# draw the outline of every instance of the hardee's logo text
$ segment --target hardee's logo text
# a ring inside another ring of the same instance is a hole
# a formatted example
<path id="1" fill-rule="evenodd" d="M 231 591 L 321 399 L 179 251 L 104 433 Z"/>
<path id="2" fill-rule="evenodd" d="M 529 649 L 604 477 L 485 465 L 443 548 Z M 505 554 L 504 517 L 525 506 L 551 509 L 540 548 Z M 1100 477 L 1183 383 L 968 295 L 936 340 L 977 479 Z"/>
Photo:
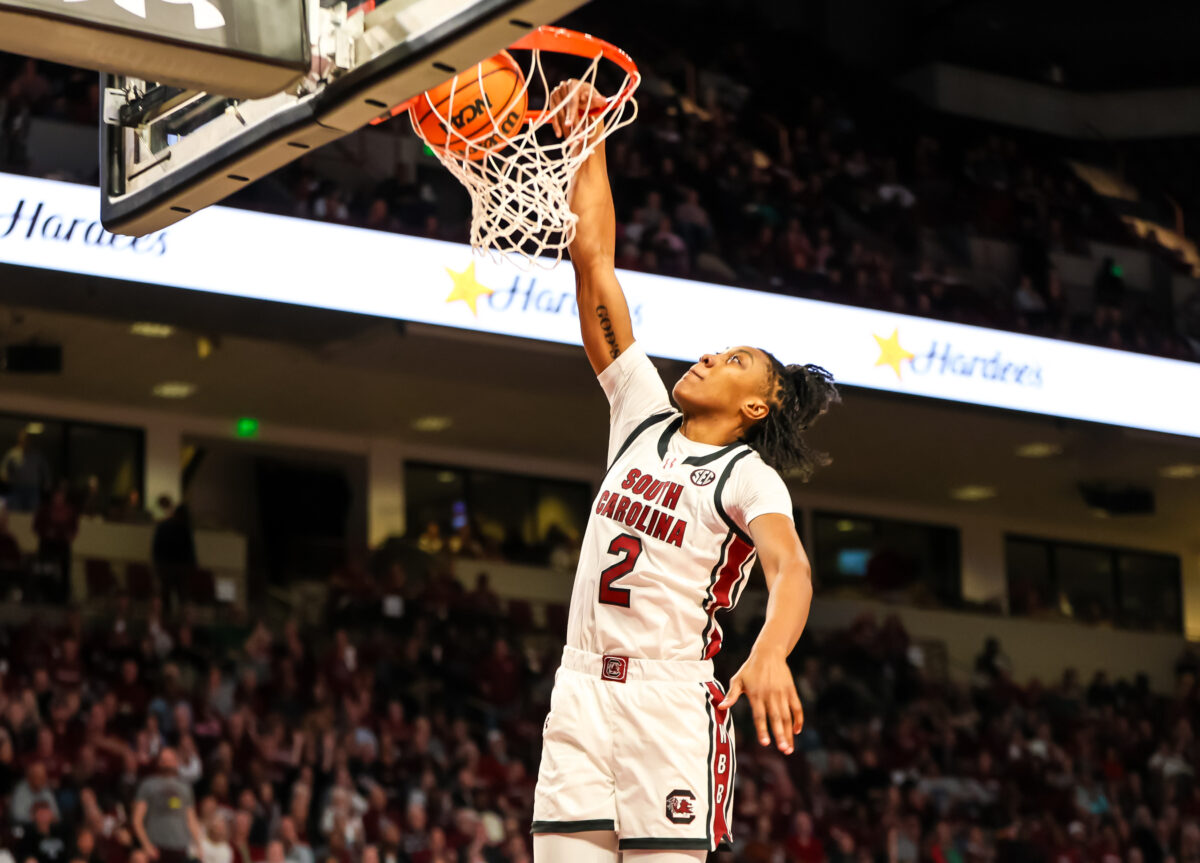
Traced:
<path id="1" fill-rule="evenodd" d="M 1018 386 L 1039 387 L 1043 386 L 1043 368 L 1038 364 L 1011 360 L 998 351 L 988 356 L 969 350 L 960 350 L 951 343 L 934 340 L 922 354 L 916 354 L 900 345 L 898 328 L 894 328 L 889 338 L 873 334 L 880 353 L 875 365 L 890 367 L 898 380 L 903 380 L 902 366 L 907 363 L 911 372 L 918 375 L 956 376 Z"/>
<path id="2" fill-rule="evenodd" d="M 598 499 L 595 510 L 596 514 L 609 518 L 646 535 L 678 547 L 682 546 L 687 526 L 686 521 L 667 514 L 664 510 L 675 511 L 684 487 L 679 483 L 657 480 L 649 474 L 634 468 L 629 471 L 621 484 L 621 489 L 627 490 L 628 494 L 605 490 Z"/>

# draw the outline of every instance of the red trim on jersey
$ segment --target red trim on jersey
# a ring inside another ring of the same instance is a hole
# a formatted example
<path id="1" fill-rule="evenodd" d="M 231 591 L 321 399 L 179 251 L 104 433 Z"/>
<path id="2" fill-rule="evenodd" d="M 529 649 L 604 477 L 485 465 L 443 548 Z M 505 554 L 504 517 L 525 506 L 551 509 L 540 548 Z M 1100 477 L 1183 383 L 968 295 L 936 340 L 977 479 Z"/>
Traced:
<path id="1" fill-rule="evenodd" d="M 724 838 L 731 835 L 726 815 L 727 806 L 733 791 L 733 748 L 732 731 L 728 728 L 727 717 L 728 711 L 719 709 L 718 705 L 724 700 L 725 695 L 715 683 L 710 682 L 705 685 L 709 694 L 710 706 L 715 722 L 713 756 L 711 767 L 713 782 L 713 798 L 710 802 L 710 826 L 714 844 L 720 844 Z"/>
<path id="2" fill-rule="evenodd" d="M 742 568 L 755 550 L 753 546 L 734 534 L 729 545 L 725 561 L 711 590 L 712 598 L 706 608 L 709 619 L 710 630 L 703 658 L 709 659 L 715 656 L 721 648 L 722 638 L 721 627 L 715 622 L 714 617 L 717 610 L 731 607 L 734 587 L 743 575 Z"/>

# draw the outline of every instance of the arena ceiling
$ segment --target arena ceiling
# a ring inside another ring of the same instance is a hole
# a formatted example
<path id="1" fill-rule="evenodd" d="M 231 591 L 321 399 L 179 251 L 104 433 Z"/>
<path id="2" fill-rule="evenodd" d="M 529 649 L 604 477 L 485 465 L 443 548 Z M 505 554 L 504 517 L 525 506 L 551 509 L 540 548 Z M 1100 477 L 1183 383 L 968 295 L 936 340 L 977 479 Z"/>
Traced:
<path id="1" fill-rule="evenodd" d="M 7 278 L 12 270 L 0 273 L 8 306 L 0 307 L 0 344 L 37 338 L 64 344 L 62 375 L 0 375 L 0 412 L 7 392 L 226 419 L 249 415 L 269 426 L 288 426 L 349 435 L 392 437 L 427 446 L 464 449 L 602 468 L 605 447 L 607 406 L 579 349 L 284 306 L 38 272 L 36 280 Z M 851 389 L 842 405 L 813 431 L 814 442 L 834 455 L 834 462 L 796 497 L 864 498 L 903 508 L 904 504 L 1020 519 L 1023 524 L 1072 525 L 1092 531 L 1133 530 L 1149 539 L 1200 548 L 1200 479 L 1167 479 L 1159 471 L 1174 464 L 1200 464 L 1200 441 Z M 1077 484 L 1097 480 L 1138 484 L 1155 490 L 1158 511 L 1153 515 L 1099 520 L 1083 501 Z M 194 383 L 196 394 L 178 402 L 152 396 L 155 385 L 168 379 Z M 949 490 L 966 485 L 995 486 L 997 497 L 969 504 L 952 501 Z M 139 319 L 176 325 L 171 338 L 151 339 L 130 334 L 130 323 Z M 1063 454 L 1042 460 L 1016 457 L 1016 448 L 1034 441 L 1058 444 Z M 452 426 L 437 433 L 415 431 L 413 421 L 429 415 L 452 417 Z M 685 366 L 663 362 L 663 376 L 672 381 Z M 196 351 L 200 335 L 215 348 L 205 360 Z"/>

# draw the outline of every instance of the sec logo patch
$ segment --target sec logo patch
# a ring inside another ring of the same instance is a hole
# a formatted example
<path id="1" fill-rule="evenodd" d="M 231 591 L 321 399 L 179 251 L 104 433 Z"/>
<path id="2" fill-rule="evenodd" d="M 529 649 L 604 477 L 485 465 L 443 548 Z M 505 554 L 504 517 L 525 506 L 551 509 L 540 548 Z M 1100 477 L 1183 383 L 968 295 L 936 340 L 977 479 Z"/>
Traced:
<path id="1" fill-rule="evenodd" d="M 714 472 L 710 470 L 701 468 L 693 471 L 690 477 L 694 485 L 701 486 L 705 486 L 711 483 L 715 480 L 716 476 Z"/>

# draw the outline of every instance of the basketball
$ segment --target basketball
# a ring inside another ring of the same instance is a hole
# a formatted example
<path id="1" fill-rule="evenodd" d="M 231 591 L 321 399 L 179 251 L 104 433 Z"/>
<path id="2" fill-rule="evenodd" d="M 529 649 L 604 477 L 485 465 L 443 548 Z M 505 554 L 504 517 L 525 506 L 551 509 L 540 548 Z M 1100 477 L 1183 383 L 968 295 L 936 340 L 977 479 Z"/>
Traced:
<path id="1" fill-rule="evenodd" d="M 526 114 L 527 100 L 524 73 L 508 51 L 503 51 L 470 70 L 422 94 L 410 110 L 413 122 L 430 146 L 437 148 L 448 146 L 451 151 L 462 153 L 473 143 L 469 158 L 478 158 L 503 145 L 503 137 L 512 137 L 520 128 Z M 447 119 L 454 130 L 455 134 L 448 134 Z"/>

